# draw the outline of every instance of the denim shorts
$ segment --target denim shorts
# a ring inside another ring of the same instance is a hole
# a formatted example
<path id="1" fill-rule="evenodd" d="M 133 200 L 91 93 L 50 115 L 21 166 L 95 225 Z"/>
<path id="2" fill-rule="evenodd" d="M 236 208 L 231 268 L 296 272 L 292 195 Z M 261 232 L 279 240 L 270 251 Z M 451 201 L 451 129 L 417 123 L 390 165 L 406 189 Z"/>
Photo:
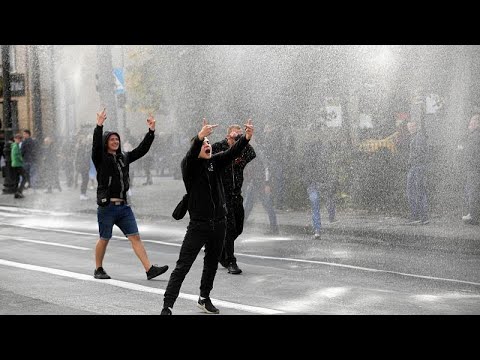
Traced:
<path id="1" fill-rule="evenodd" d="M 117 205 L 110 203 L 109 205 L 97 208 L 97 215 L 100 238 L 104 240 L 110 240 L 112 236 L 113 225 L 117 225 L 126 237 L 139 234 L 136 220 L 130 205 L 125 204 Z"/>

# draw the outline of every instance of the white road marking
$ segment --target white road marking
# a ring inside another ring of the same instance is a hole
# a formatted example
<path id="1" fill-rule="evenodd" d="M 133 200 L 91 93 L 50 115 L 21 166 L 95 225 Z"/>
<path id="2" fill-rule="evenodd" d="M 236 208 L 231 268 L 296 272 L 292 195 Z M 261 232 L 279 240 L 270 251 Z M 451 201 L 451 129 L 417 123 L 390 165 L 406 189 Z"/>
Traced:
<path id="1" fill-rule="evenodd" d="M 98 233 L 92 233 L 76 231 L 71 230 L 59 229 L 56 228 L 54 229 L 44 227 L 36 226 L 21 225 L 17 224 L 12 224 L 0 222 L 1 225 L 5 225 L 9 226 L 35 230 L 41 230 L 53 232 L 58 232 L 71 234 L 78 235 L 89 236 L 94 236 L 98 239 Z M 181 247 L 181 244 L 176 243 L 166 242 L 155 240 L 142 239 L 143 242 L 147 242 L 160 244 L 172 246 Z M 111 238 L 122 240 L 128 240 L 125 236 L 115 236 L 115 235 Z"/>
<path id="2" fill-rule="evenodd" d="M 62 270 L 51 268 L 28 264 L 21 263 L 0 259 L 0 265 L 9 266 L 28 270 L 41 272 L 80 280 L 97 282 L 130 290 L 163 295 L 166 290 L 141 285 L 113 279 L 103 280 L 95 279 L 92 275 L 88 275 Z M 265 315 L 272 315 L 285 313 L 283 311 L 235 303 L 212 298 L 212 301 L 218 306 L 226 308 Z M 180 293 L 178 297 L 184 299 L 193 301 L 196 303 L 198 300 L 198 295 Z"/>
<path id="3" fill-rule="evenodd" d="M 12 240 L 19 241 L 36 243 L 54 246 L 64 247 L 81 250 L 92 250 L 94 249 L 82 247 L 70 245 L 67 245 L 59 243 L 49 242 L 37 240 L 29 239 L 21 237 L 8 236 L 4 235 L 0 235 L 0 237 L 5 239 L 8 240 Z"/>
<path id="4" fill-rule="evenodd" d="M 239 253 L 235 253 L 235 255 L 246 257 L 279 261 L 295 262 L 300 263 L 307 263 L 345 268 L 363 271 L 392 274 L 404 276 L 408 277 L 419 278 L 438 281 L 443 281 L 480 286 L 480 283 L 454 279 L 444 278 L 414 274 L 393 271 L 380 269 L 369 268 L 337 263 L 312 260 L 290 258 L 248 254 Z M 97 234 L 59 229 L 53 229 L 38 227 L 32 227 L 25 225 L 17 225 L 0 222 L 0 224 L 5 225 L 30 229 L 39 230 L 62 232 L 88 236 L 99 236 Z M 181 247 L 181 243 L 166 242 L 154 240 L 142 239 L 142 241 L 147 242 L 171 246 Z M 112 238 L 127 240 L 125 237 L 116 236 L 112 236 Z"/>
<path id="5" fill-rule="evenodd" d="M 247 257 L 266 259 L 279 260 L 283 260 L 287 261 L 317 264 L 340 267 L 348 268 L 372 272 L 386 273 L 405 276 L 411 277 L 428 279 L 461 283 L 480 286 L 480 283 L 466 281 L 454 279 L 443 278 L 413 274 L 399 272 L 387 270 L 378 269 L 362 267 L 350 265 L 334 263 L 330 262 L 325 262 L 313 260 L 298 259 L 292 258 L 280 258 L 267 256 L 246 254 L 239 254 L 237 255 L 249 256 Z"/>
<path id="6" fill-rule="evenodd" d="M 18 207 L 0 206 L 0 210 L 10 212 L 14 211 L 14 212 L 42 214 L 56 216 L 68 216 L 75 215 L 75 213 L 62 212 L 58 212 L 46 210 L 35 209 Z"/>

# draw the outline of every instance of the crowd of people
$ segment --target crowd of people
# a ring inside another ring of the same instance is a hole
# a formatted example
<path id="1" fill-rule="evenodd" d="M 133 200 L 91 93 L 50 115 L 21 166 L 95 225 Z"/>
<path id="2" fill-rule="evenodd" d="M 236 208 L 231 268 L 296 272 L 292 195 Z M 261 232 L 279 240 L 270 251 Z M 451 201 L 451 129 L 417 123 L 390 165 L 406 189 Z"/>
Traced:
<path id="1" fill-rule="evenodd" d="M 253 138 L 254 127 L 250 119 L 244 125 L 230 124 L 224 139 L 211 145 L 209 138 L 218 124 L 210 125 L 205 119 L 201 130 L 193 137 L 188 151 L 181 162 L 181 174 L 187 194 L 179 205 L 189 212 L 190 219 L 176 265 L 170 276 L 164 297 L 162 315 L 170 315 L 184 279 L 202 248 L 205 252 L 198 306 L 207 313 L 220 313 L 210 300 L 210 294 L 219 264 L 227 269 L 229 274 L 236 275 L 243 273 L 236 262 L 234 242 L 243 232 L 244 223 L 248 218 L 256 201 L 260 200 L 268 215 L 270 227 L 266 234 L 275 235 L 279 233 L 276 211 L 285 208 L 285 186 L 288 149 L 293 147 L 292 137 L 284 136 L 280 141 L 272 126 L 267 124 L 259 141 Z M 156 153 L 151 151 L 155 136 L 155 120 L 151 115 L 147 120 L 148 130 L 137 147 L 127 136 L 122 145 L 119 133 L 102 130 L 107 115 L 105 109 L 98 114 L 92 145 L 91 134 L 77 133 L 74 146 L 58 144 L 53 137 L 47 136 L 40 145 L 28 129 L 16 134 L 4 144 L 2 156 L 3 176 L 12 178 L 11 189 L 4 185 L 4 193 L 12 194 L 17 199 L 23 199 L 25 188 L 44 189 L 45 194 L 63 190 L 59 180 L 59 168 L 64 166 L 68 186 L 76 186 L 80 177 L 80 200 L 88 199 L 87 188 L 97 188 L 97 213 L 99 236 L 95 250 L 95 263 L 94 278 L 99 279 L 110 279 L 102 264 L 114 225 L 118 226 L 130 241 L 133 249 L 143 266 L 148 280 L 167 272 L 168 267 L 151 264 L 140 237 L 135 217 L 129 203 L 134 175 L 131 164 L 140 159 L 146 176 L 144 186 L 151 185 Z M 329 222 L 335 222 L 339 183 L 337 152 L 333 142 L 323 128 L 310 132 L 302 148 L 303 158 L 299 166 L 304 194 L 311 208 L 312 237 L 321 240 L 322 229 L 321 208 L 324 203 Z M 429 159 L 428 138 L 421 124 L 409 118 L 405 122 L 408 134 L 402 134 L 407 155 L 405 178 L 405 194 L 409 207 L 408 225 L 425 225 L 429 223 L 427 180 Z M 458 147 L 465 162 L 465 209 L 462 219 L 468 225 L 479 225 L 480 218 L 480 114 L 474 114 L 470 119 L 467 133 Z M 73 156 L 67 153 L 66 148 L 73 150 Z"/>

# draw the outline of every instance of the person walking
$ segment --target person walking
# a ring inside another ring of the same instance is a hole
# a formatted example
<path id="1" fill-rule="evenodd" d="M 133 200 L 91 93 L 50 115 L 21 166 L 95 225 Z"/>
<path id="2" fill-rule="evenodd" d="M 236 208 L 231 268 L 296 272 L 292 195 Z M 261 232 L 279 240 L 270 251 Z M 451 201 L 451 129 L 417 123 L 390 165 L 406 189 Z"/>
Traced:
<path id="1" fill-rule="evenodd" d="M 92 159 L 97 172 L 97 215 L 100 237 L 97 242 L 95 250 L 95 257 L 96 267 L 94 273 L 95 279 L 111 279 L 102 266 L 108 243 L 112 236 L 113 225 L 117 225 L 124 234 L 130 241 L 133 249 L 145 269 L 148 281 L 168 271 L 168 265 L 162 266 L 152 265 L 149 260 L 138 230 L 137 223 L 133 212 L 127 201 L 127 192 L 129 188 L 129 165 L 143 156 L 148 152 L 154 139 L 155 125 L 155 120 L 151 114 L 148 118 L 147 122 L 149 129 L 143 140 L 136 148 L 129 152 L 121 152 L 120 136 L 117 132 L 103 131 L 103 125 L 107 117 L 105 108 L 97 116 L 97 124 L 94 131 L 92 151 Z"/>

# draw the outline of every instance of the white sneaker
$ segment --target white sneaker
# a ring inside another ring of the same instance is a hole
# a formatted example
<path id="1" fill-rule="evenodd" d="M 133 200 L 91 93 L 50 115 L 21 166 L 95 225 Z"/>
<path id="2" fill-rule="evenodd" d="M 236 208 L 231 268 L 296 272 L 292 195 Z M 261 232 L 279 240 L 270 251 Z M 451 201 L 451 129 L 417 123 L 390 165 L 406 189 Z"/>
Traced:
<path id="1" fill-rule="evenodd" d="M 469 214 L 467 215 L 462 217 L 462 220 L 465 221 L 469 221 L 473 218 L 471 218 L 471 214 Z"/>
<path id="2" fill-rule="evenodd" d="M 89 199 L 88 196 L 87 196 L 83 194 L 80 195 L 80 200 L 88 200 Z"/>
<path id="3" fill-rule="evenodd" d="M 321 235 L 319 231 L 316 231 L 314 234 L 314 239 L 320 239 L 321 237 Z"/>

